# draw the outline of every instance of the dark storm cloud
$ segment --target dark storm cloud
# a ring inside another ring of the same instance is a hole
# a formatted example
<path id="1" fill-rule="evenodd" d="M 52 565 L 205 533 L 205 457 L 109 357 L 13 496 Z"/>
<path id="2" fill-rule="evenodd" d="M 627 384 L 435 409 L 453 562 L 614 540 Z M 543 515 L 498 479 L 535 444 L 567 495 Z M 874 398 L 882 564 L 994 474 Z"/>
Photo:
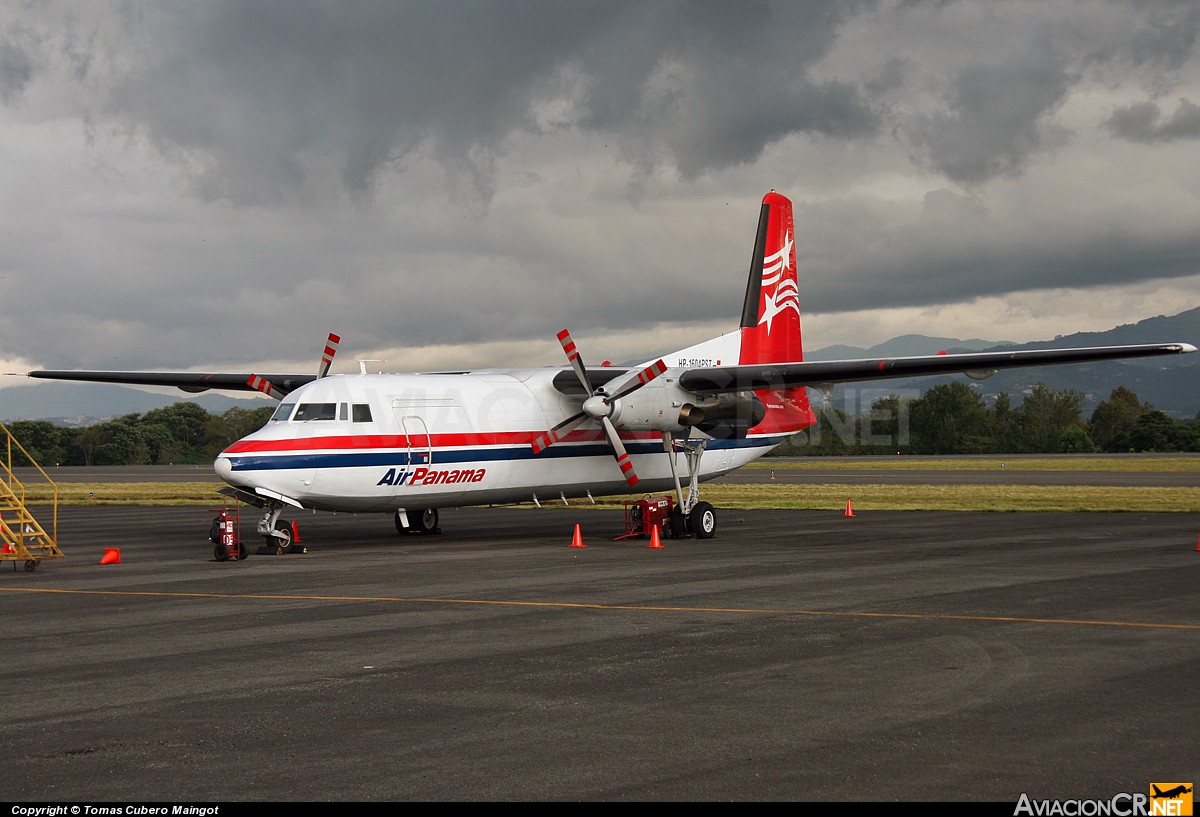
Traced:
<path id="1" fill-rule="evenodd" d="M 1106 126 L 1114 136 L 1145 144 L 1192 139 L 1200 139 L 1200 107 L 1186 99 L 1181 99 L 1175 113 L 1165 119 L 1158 105 L 1153 102 L 1141 102 L 1116 110 L 1106 122 Z"/>
<path id="2" fill-rule="evenodd" d="M 1137 62 L 1158 65 L 1170 70 L 1179 69 L 1191 55 L 1200 32 L 1200 6 L 1192 0 L 1161 0 L 1139 4 L 1146 16 L 1134 33 L 1131 44 L 1133 57 Z"/>
<path id="3" fill-rule="evenodd" d="M 1197 271 L 1195 172 L 1185 166 L 1196 92 L 1196 4 L 1012 0 L 1008 2 L 739 2 L 720 0 L 535 0 L 420 2 L 285 0 L 39 0 L 0 20 L 0 178 L 5 241 L 0 242 L 0 352 L 63 367 L 187 366 L 203 360 L 304 358 L 330 329 L 346 332 L 357 348 L 407 349 L 494 341 L 553 344 L 559 328 L 645 338 L 662 328 L 736 320 L 760 196 L 773 186 L 796 199 L 806 311 L 833 312 L 967 301 L 980 295 L 1161 280 Z"/>
<path id="4" fill-rule="evenodd" d="M 21 94 L 31 78 L 33 71 L 32 63 L 24 49 L 8 38 L 0 37 L 0 103 L 13 104 Z"/>
<path id="5" fill-rule="evenodd" d="M 603 55 L 591 46 L 583 64 L 586 75 L 594 79 L 585 97 L 581 125 L 628 138 L 625 154 L 644 169 L 664 151 L 687 179 L 711 170 L 753 162 L 767 146 L 793 133 L 849 138 L 869 136 L 877 130 L 880 122 L 857 88 L 846 83 L 810 81 L 805 72 L 827 53 L 843 20 L 868 3 L 737 3 L 713 2 L 680 3 L 651 26 L 634 24 L 636 50 L 602 41 Z"/>
<path id="6" fill-rule="evenodd" d="M 250 3 L 226 2 L 152 4 L 130 17 L 129 41 L 111 47 L 136 49 L 138 59 L 92 60 L 92 82 L 108 88 L 103 114 L 147 133 L 164 151 L 188 166 L 205 195 L 240 201 L 271 201 L 295 195 L 330 161 L 352 191 L 367 191 L 382 168 L 403 167 L 415 153 L 428 151 L 458 178 L 469 179 L 485 199 L 490 192 L 492 162 L 512 134 L 540 132 L 547 127 L 581 127 L 611 134 L 640 165 L 669 162 L 689 176 L 754 160 L 766 146 L 794 132 L 845 136 L 873 133 L 878 123 L 856 88 L 846 83 L 809 81 L 805 70 L 829 48 L 842 21 L 862 3 L 586 2 L 336 2 L 268 0 Z M 539 104 L 566 99 L 570 110 L 566 120 L 548 125 L 536 117 Z"/>
<path id="7" fill-rule="evenodd" d="M 1136 221 L 1119 221 L 1103 209 L 1058 213 L 1040 211 L 1027 217 L 998 217 L 978 198 L 942 189 L 926 193 L 920 217 L 901 226 L 869 225 L 844 239 L 831 266 L 815 275 L 812 261 L 798 261 L 808 274 L 805 305 L 818 311 L 834 311 L 849 303 L 860 309 L 961 302 L 982 296 L 1002 296 L 1010 293 L 1129 284 L 1132 271 L 1153 270 L 1154 278 L 1183 278 L 1200 272 L 1200 232 L 1188 223 L 1152 231 Z M 797 208 L 796 224 L 809 224 L 807 232 L 832 231 L 839 216 L 807 208 Z"/>
<path id="8" fill-rule="evenodd" d="M 1074 78 L 1048 38 L 1039 38 L 1023 53 L 1012 53 L 1004 62 L 966 66 L 954 79 L 946 112 L 915 118 L 910 131 L 926 162 L 952 180 L 966 184 L 976 184 L 997 176 L 1018 174 L 1031 156 L 1046 146 L 1045 120 L 1063 101 Z"/>

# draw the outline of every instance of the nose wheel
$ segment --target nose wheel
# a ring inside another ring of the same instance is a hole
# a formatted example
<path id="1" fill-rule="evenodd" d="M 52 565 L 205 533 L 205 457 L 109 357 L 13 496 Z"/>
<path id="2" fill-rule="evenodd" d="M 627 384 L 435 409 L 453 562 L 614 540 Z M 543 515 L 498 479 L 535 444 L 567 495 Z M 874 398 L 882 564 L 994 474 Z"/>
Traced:
<path id="1" fill-rule="evenodd" d="M 268 548 L 274 548 L 276 555 L 282 555 L 291 552 L 294 544 L 294 538 L 293 531 L 290 525 L 283 520 L 277 520 L 274 524 L 274 534 L 269 536 L 264 537 L 265 543 Z"/>

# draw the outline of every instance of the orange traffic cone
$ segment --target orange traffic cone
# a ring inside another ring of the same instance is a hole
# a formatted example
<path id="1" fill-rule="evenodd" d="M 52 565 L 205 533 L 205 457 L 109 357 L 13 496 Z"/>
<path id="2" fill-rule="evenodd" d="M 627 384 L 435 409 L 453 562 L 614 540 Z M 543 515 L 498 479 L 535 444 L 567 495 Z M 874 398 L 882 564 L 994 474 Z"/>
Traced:
<path id="1" fill-rule="evenodd" d="M 574 528 L 573 538 L 570 547 L 573 548 L 584 548 L 587 546 L 582 543 L 580 524 L 577 523 Z"/>
<path id="2" fill-rule="evenodd" d="M 1197 545 L 1195 549 L 1195 552 L 1200 552 L 1200 537 L 1198 537 Z"/>
<path id="3" fill-rule="evenodd" d="M 301 542 L 297 522 L 293 520 L 291 524 L 292 534 L 292 539 L 293 543 L 297 543 Z"/>
<path id="4" fill-rule="evenodd" d="M 0 553 L 7 554 L 15 554 L 15 547 L 10 543 L 5 542 L 2 548 L 0 548 Z"/>
<path id="5" fill-rule="evenodd" d="M 105 548 L 103 556 L 99 563 L 100 565 L 113 564 L 119 564 L 121 560 L 120 557 L 120 552 L 118 548 Z"/>
<path id="6" fill-rule="evenodd" d="M 656 524 L 651 526 L 651 543 L 645 547 L 648 549 L 661 549 L 664 547 L 661 543 L 659 530 L 659 526 Z"/>
<path id="7" fill-rule="evenodd" d="M 852 506 L 851 501 L 847 500 L 845 511 L 843 517 L 854 517 L 855 515 Z"/>

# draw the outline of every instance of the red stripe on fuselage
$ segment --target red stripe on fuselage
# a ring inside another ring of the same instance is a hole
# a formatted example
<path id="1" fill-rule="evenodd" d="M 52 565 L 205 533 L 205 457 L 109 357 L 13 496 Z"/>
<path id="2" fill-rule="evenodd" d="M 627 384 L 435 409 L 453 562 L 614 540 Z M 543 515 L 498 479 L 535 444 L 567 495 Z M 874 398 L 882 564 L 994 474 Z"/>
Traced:
<path id="1" fill-rule="evenodd" d="M 394 435 L 331 435 L 307 438 L 294 438 L 271 440 L 244 439 L 236 442 L 224 451 L 231 454 L 305 450 L 371 449 L 388 449 L 409 448 L 407 436 Z M 430 446 L 434 448 L 453 448 L 504 445 L 531 445 L 534 440 L 544 436 L 545 432 L 492 432 L 488 433 L 451 433 L 430 435 Z M 606 439 L 603 430 L 575 430 L 561 438 L 555 435 L 555 443 L 569 443 L 600 442 Z M 625 440 L 661 440 L 661 435 L 655 432 L 630 433 L 624 432 L 619 436 Z M 426 448 L 423 434 L 414 448 Z"/>

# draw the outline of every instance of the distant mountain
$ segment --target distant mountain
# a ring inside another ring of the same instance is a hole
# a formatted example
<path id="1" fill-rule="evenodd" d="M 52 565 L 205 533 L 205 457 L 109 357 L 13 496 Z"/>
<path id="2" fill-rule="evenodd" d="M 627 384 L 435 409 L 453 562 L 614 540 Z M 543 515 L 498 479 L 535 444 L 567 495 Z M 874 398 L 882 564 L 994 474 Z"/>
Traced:
<path id="1" fill-rule="evenodd" d="M 1085 418 L 1120 385 L 1132 390 L 1142 401 L 1178 419 L 1193 419 L 1200 410 L 1200 361 L 1197 354 L 1076 365 L 1060 365 L 1001 371 L 984 381 L 966 381 L 990 402 L 998 393 L 1007 393 L 1015 406 L 1024 394 L 1040 381 L 1053 389 L 1078 391 L 1085 395 L 1084 412 Z M 1186 342 L 1200 347 L 1200 307 L 1172 316 L 1158 316 L 1102 332 L 1075 333 L 1044 341 L 1021 344 L 1009 343 L 979 346 L 977 341 L 905 336 L 913 341 L 892 347 L 893 340 L 867 350 L 855 350 L 851 357 L 898 356 L 936 352 L 944 347 L 947 351 L 1007 351 L 1043 348 L 1064 348 L 1168 342 Z M 962 374 L 838 386 L 833 390 L 831 405 L 851 413 L 866 412 L 875 400 L 893 393 L 916 397 L 933 386 L 963 379 Z M 828 349 L 806 353 L 806 359 L 821 360 L 841 356 L 826 355 Z"/>
<path id="2" fill-rule="evenodd" d="M 1179 419 L 1196 418 L 1200 406 L 1200 353 L 1187 355 L 1069 366 L 1051 366 L 1003 371 L 984 381 L 966 381 L 989 401 L 1002 391 L 1009 394 L 1015 406 L 1024 392 L 1040 381 L 1052 388 L 1078 390 L 1086 396 L 1085 417 L 1120 384 L 1133 391 L 1143 401 Z M 235 398 L 218 392 L 188 397 L 179 392 L 158 394 L 109 384 L 46 382 L 0 389 L 0 420 L 49 419 L 64 425 L 85 425 L 132 413 L 141 413 L 184 400 L 196 402 L 211 413 L 220 414 L 234 406 L 252 409 L 275 404 L 263 397 Z M 841 345 L 806 351 L 806 360 L 822 360 L 909 356 L 947 352 L 1060 348 L 1166 342 L 1187 342 L 1200 347 L 1200 307 L 1172 316 L 1158 316 L 1102 332 L 1077 333 L 1039 342 L 1022 344 L 974 339 L 966 340 L 910 334 L 866 348 Z M 963 379 L 961 375 L 842 385 L 832 391 L 832 405 L 853 414 L 868 411 L 873 401 L 892 393 L 916 396 L 935 385 Z"/>
<path id="3" fill-rule="evenodd" d="M 133 413 L 143 414 L 148 411 L 183 401 L 196 403 L 212 414 L 220 414 L 232 407 L 252 409 L 274 405 L 274 401 L 264 398 L 240 399 L 217 393 L 188 396 L 181 392 L 158 394 L 110 384 L 49 382 L 32 385 L 0 388 L 0 421 L 7 422 L 25 419 L 47 419 L 64 426 L 84 426 Z"/>
<path id="4" fill-rule="evenodd" d="M 847 359 L 858 359 L 884 357 L 899 357 L 935 354 L 940 351 L 978 351 L 1011 343 L 1006 341 L 990 341 L 978 339 L 963 340 L 952 338 L 936 337 L 914 334 L 910 334 L 897 337 L 876 345 L 866 348 L 843 345 L 836 345 L 805 352 L 806 360 L 821 361 Z"/>
<path id="5" fill-rule="evenodd" d="M 1116 345 L 1163 342 L 1187 342 L 1200 347 L 1200 307 L 1171 316 L 1159 316 L 1143 320 L 1133 324 L 1124 324 L 1104 332 L 1079 333 L 1063 336 L 1057 336 L 1054 340 L 1036 344 L 1024 344 L 1030 347 L 1070 348 L 1075 346 Z M 1181 365 L 1186 357 L 1177 358 Z"/>

